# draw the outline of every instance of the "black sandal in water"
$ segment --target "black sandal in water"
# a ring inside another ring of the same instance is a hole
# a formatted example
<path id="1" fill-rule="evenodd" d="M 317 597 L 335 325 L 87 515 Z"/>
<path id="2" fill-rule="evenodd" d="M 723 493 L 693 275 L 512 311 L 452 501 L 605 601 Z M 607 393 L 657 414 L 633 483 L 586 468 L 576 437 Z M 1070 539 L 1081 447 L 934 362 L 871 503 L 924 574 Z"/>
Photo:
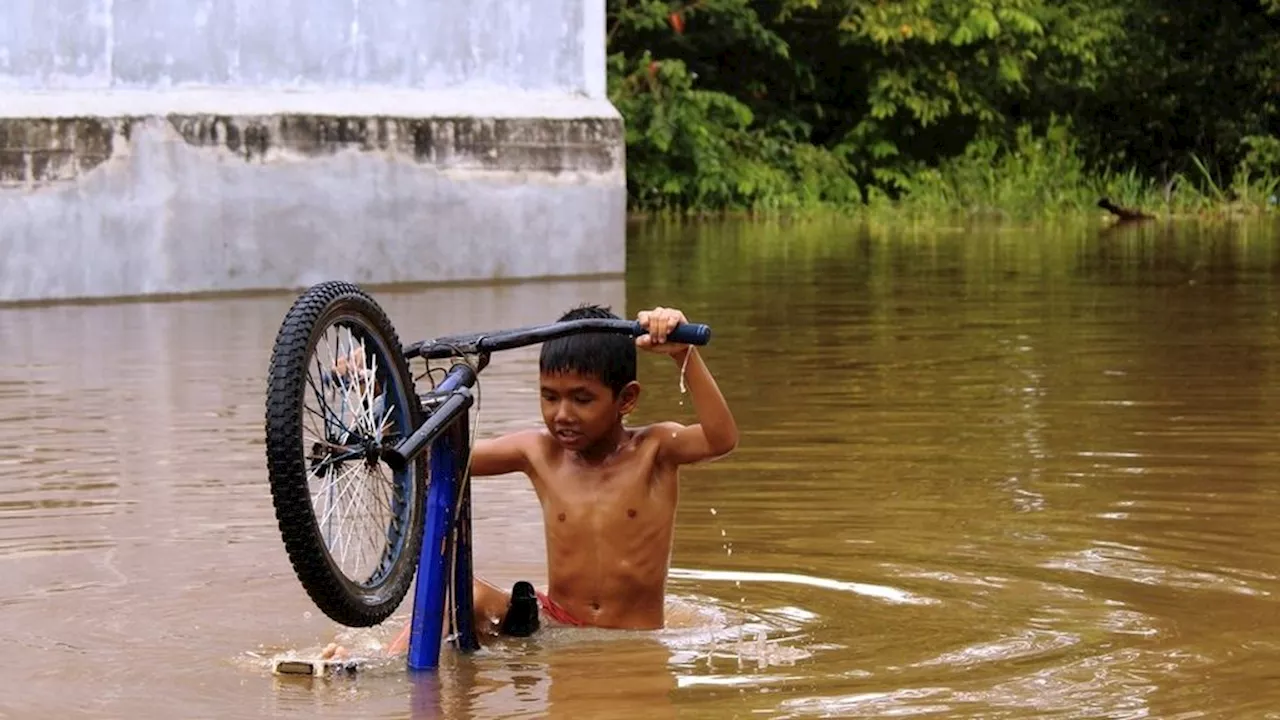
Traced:
<path id="1" fill-rule="evenodd" d="M 499 630 L 500 634 L 515 637 L 529 637 L 538 630 L 540 625 L 538 599 L 532 584 L 526 581 L 517 581 L 512 589 L 511 598 L 508 609 Z"/>

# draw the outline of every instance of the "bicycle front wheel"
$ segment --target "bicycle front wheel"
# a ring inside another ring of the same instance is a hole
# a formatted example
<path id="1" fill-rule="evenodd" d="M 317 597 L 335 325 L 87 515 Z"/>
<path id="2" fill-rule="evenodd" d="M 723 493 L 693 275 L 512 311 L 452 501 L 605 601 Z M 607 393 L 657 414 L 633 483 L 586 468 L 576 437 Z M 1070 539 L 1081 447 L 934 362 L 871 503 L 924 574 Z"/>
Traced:
<path id="1" fill-rule="evenodd" d="M 277 521 L 293 571 L 315 605 L 331 619 L 349 627 L 368 627 L 381 623 L 400 605 L 414 577 L 423 530 L 423 508 L 427 482 L 424 456 L 397 473 L 380 459 L 379 449 L 409 436 L 421 422 L 421 407 L 397 334 L 382 308 L 358 286 L 343 282 L 327 282 L 312 287 L 295 301 L 279 329 L 270 363 L 266 407 L 266 449 L 270 485 Z"/>

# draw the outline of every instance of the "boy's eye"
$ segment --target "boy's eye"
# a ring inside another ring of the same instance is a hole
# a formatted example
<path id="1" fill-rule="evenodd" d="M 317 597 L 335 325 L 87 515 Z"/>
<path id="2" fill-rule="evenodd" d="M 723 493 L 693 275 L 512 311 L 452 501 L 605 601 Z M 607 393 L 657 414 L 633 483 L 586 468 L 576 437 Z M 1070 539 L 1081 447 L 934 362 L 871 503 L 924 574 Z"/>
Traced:
<path id="1" fill-rule="evenodd" d="M 574 401 L 580 404 L 589 404 L 595 399 L 593 395 L 585 394 L 578 394 L 573 397 Z"/>

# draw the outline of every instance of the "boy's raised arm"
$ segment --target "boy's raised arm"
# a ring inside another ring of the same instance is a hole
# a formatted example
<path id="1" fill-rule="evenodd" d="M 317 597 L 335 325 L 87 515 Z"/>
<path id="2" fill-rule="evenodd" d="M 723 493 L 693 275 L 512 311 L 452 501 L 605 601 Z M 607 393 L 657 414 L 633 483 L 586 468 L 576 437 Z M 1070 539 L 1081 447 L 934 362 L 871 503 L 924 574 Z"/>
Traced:
<path id="1" fill-rule="evenodd" d="M 514 433 L 495 438 L 477 440 L 472 447 L 470 475 L 475 476 L 498 475 L 515 472 L 528 472 L 528 448 L 537 435 L 537 431 L 529 430 Z"/>
<path id="2" fill-rule="evenodd" d="M 689 348 L 687 366 L 681 356 L 672 356 L 685 370 L 685 383 L 691 396 L 698 422 L 694 425 L 682 426 L 677 423 L 671 423 L 672 431 L 663 433 L 663 458 L 674 464 L 686 464 L 715 459 L 728 454 L 737 447 L 739 435 L 735 419 L 715 381 L 696 349 Z"/>
<path id="3" fill-rule="evenodd" d="M 714 378 L 696 348 L 692 346 L 666 342 L 666 336 L 679 324 L 688 321 L 680 311 L 666 307 L 639 313 L 638 320 L 649 332 L 637 339 L 637 345 L 642 348 L 669 355 L 684 374 L 684 383 L 691 396 L 698 422 L 687 427 L 678 423 L 661 423 L 659 427 L 663 461 L 674 464 L 686 464 L 723 457 L 736 448 L 739 437 L 736 421 Z"/>

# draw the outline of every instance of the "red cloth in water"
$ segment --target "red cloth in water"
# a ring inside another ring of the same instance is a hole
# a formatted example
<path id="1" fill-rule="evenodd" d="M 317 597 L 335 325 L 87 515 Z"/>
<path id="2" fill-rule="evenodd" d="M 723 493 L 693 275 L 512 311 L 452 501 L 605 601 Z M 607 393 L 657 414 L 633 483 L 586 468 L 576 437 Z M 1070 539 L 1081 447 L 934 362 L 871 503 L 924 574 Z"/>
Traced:
<path id="1" fill-rule="evenodd" d="M 561 624 L 573 626 L 583 626 L 586 624 L 578 620 L 562 607 L 550 599 L 549 596 L 541 592 L 536 592 L 542 611 L 550 618 L 556 622 Z"/>

